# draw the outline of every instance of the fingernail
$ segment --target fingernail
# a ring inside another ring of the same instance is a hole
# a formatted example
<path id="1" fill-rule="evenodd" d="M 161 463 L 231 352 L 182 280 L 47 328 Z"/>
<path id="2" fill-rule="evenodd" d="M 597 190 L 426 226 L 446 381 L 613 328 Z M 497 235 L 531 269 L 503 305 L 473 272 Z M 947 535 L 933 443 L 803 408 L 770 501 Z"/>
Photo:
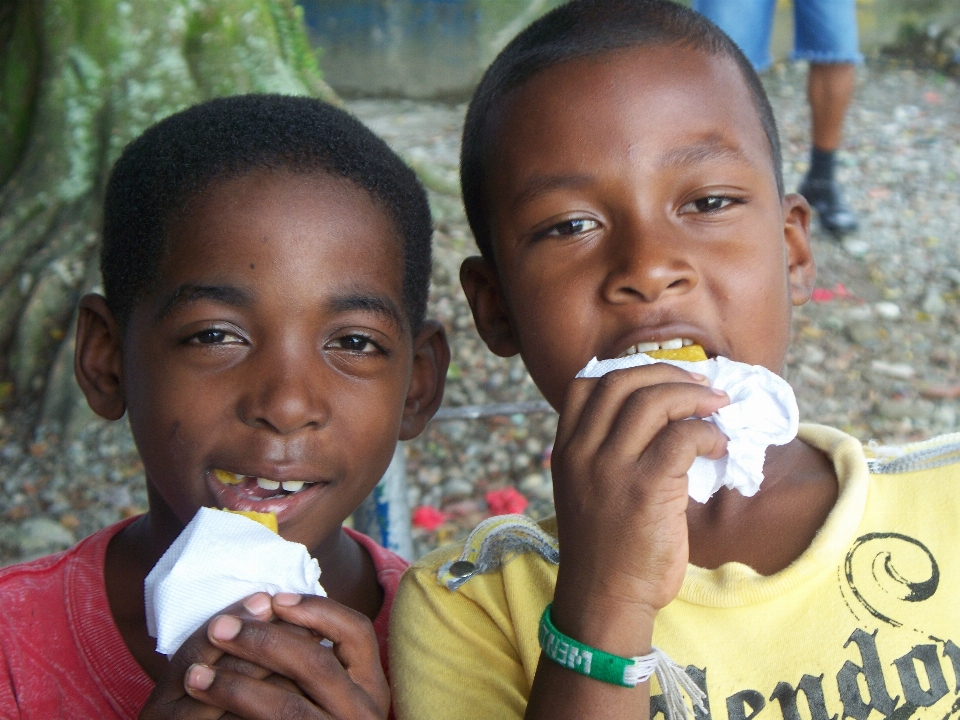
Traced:
<path id="1" fill-rule="evenodd" d="M 186 686 L 191 689 L 206 691 L 212 684 L 215 677 L 215 673 L 210 667 L 199 664 L 194 664 L 188 669 L 186 677 Z"/>
<path id="2" fill-rule="evenodd" d="M 243 603 L 244 608 L 253 615 L 261 615 L 267 613 L 271 607 L 271 600 L 269 595 L 265 593 L 258 593 L 246 599 Z"/>
<path id="3" fill-rule="evenodd" d="M 707 376 L 694 372 L 689 372 L 690 376 L 695 380 L 699 382 L 707 381 L 708 380 Z"/>
<path id="4" fill-rule="evenodd" d="M 727 393 L 725 391 L 715 388 L 711 388 L 712 392 L 716 395 L 723 397 L 727 397 Z"/>
<path id="5" fill-rule="evenodd" d="M 301 595 L 295 593 L 281 592 L 274 595 L 274 600 L 277 605 L 287 607 L 294 606 L 300 603 L 301 599 Z"/>
<path id="6" fill-rule="evenodd" d="M 210 626 L 210 634 L 213 639 L 223 641 L 229 641 L 234 639 L 239 633 L 242 627 L 242 623 L 239 618 L 233 616 L 225 615 L 217 617 L 213 620 Z"/>

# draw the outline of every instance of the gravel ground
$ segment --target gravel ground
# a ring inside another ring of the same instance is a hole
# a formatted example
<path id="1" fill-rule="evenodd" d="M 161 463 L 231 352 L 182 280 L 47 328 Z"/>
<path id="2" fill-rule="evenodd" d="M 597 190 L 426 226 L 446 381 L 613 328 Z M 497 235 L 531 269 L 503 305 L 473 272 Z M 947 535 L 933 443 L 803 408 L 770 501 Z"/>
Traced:
<path id="1" fill-rule="evenodd" d="M 835 425 L 864 440 L 897 443 L 955 431 L 960 423 L 960 186 L 960 85 L 942 75 L 873 64 L 860 71 L 857 98 L 849 116 L 840 177 L 862 222 L 860 233 L 840 244 L 814 226 L 813 241 L 820 269 L 816 299 L 796 313 L 787 376 L 796 390 L 803 419 Z M 142 469 L 125 424 L 92 423 L 65 448 L 52 437 L 35 438 L 12 413 L 0 418 L 0 562 L 8 563 L 59 549 L 107 524 L 146 507 Z M 436 530 L 414 529 L 417 554 L 466 532 L 488 512 L 486 493 L 515 487 L 530 502 L 527 513 L 539 517 L 550 512 L 549 454 L 557 420 L 554 414 L 519 415 L 436 422 L 407 447 L 410 504 L 441 509 L 445 520 Z M 445 404 L 451 406 L 541 400 L 519 360 L 495 358 L 479 341 L 457 279 L 459 262 L 475 249 L 458 200 L 431 192 L 437 226 L 431 313 L 446 325 L 454 351 Z M 440 180 L 455 183 L 459 132 L 465 107 L 417 102 L 366 100 L 349 103 L 354 112 L 415 163 L 430 165 Z M 804 66 L 779 65 L 764 78 L 781 127 L 787 188 L 796 188 L 807 166 L 808 130 Z"/>

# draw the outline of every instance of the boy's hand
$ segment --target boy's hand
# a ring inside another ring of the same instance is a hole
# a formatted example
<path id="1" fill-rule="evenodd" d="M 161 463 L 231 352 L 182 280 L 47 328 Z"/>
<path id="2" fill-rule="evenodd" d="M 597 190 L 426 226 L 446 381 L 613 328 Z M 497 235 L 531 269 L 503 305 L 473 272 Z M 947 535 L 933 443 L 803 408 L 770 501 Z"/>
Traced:
<path id="1" fill-rule="evenodd" d="M 730 402 L 726 394 L 709 388 L 706 378 L 660 362 L 650 366 L 618 370 L 597 379 L 577 379 L 570 385 L 560 418 L 552 461 L 561 556 L 553 615 L 558 627 L 577 639 L 618 654 L 633 655 L 648 651 L 640 637 L 649 636 L 656 613 L 676 596 L 682 583 L 688 558 L 686 511 L 688 499 L 687 473 L 697 455 L 718 458 L 726 452 L 726 437 L 711 423 L 701 420 Z"/>
<path id="2" fill-rule="evenodd" d="M 158 698 L 159 684 L 140 717 L 144 718 L 247 718 L 251 720 L 289 716 L 307 718 L 385 718 L 390 706 L 389 690 L 381 667 L 376 637 L 367 618 L 327 598 L 281 593 L 273 598 L 272 607 L 265 613 L 250 613 L 248 608 L 234 606 L 213 619 L 187 642 L 173 659 L 165 698 Z M 320 637 L 333 641 L 333 649 L 320 645 Z"/>
<path id="3" fill-rule="evenodd" d="M 271 671 L 226 654 L 209 642 L 208 627 L 212 619 L 196 630 L 181 646 L 171 659 L 167 670 L 159 680 L 139 716 L 142 720 L 157 720 L 170 717 L 197 718 L 224 718 L 223 711 L 192 699 L 187 693 L 184 684 L 187 669 L 197 663 L 213 665 L 217 664 L 262 680 L 271 675 Z M 268 622 L 274 619 L 271 599 L 268 593 L 257 593 L 224 609 L 222 613 Z"/>

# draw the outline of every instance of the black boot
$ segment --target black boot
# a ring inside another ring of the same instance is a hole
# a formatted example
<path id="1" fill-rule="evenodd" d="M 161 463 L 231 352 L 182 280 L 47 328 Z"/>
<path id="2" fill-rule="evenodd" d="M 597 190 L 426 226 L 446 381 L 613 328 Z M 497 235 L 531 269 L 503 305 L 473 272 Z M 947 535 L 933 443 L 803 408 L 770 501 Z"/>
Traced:
<path id="1" fill-rule="evenodd" d="M 840 188 L 834 177 L 835 169 L 835 151 L 823 151 L 814 146 L 811 150 L 811 162 L 810 169 L 799 190 L 817 212 L 822 227 L 839 238 L 858 229 L 858 221 L 852 210 L 843 199 Z"/>
<path id="2" fill-rule="evenodd" d="M 820 222 L 824 229 L 836 236 L 841 237 L 856 230 L 858 226 L 858 220 L 852 209 L 847 204 L 842 196 L 839 184 L 834 180 L 819 180 L 806 177 L 799 190 L 818 214 Z"/>

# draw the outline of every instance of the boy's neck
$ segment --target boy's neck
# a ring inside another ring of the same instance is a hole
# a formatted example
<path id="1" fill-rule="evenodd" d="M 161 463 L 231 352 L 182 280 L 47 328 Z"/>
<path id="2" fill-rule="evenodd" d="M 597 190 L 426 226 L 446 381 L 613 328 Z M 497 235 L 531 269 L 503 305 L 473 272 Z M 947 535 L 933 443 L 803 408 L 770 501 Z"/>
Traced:
<path id="1" fill-rule="evenodd" d="M 724 487 L 705 504 L 690 502 L 687 512 L 691 564 L 713 570 L 726 562 L 738 562 L 748 565 L 762 575 L 771 575 L 787 567 L 807 549 L 837 501 L 838 485 L 832 462 L 825 454 L 800 440 L 796 439 L 787 445 L 769 448 L 764 466 L 764 481 L 759 492 L 750 499 Z"/>

